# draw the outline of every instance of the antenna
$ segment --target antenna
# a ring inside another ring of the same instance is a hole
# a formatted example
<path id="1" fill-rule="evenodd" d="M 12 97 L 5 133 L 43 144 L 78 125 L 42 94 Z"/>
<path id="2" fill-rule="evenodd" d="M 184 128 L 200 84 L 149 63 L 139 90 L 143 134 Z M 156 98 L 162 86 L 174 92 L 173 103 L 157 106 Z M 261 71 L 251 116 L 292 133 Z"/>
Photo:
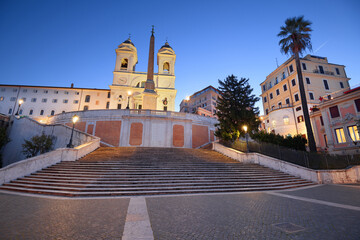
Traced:
<path id="1" fill-rule="evenodd" d="M 276 59 L 276 63 L 277 67 L 279 67 L 277 58 L 274 59 Z"/>

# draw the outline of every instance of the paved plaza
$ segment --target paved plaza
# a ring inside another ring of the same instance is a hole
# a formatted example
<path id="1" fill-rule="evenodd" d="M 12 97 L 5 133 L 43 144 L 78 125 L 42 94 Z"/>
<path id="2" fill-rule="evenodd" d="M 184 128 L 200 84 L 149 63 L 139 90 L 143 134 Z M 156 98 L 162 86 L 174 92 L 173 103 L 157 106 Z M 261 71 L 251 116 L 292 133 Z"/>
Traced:
<path id="1" fill-rule="evenodd" d="M 145 197 L 101 198 L 86 198 L 76 199 L 10 194 L 4 192 L 0 193 L 0 239 L 318 239 L 360 239 L 360 185 L 319 185 L 317 186 L 288 191 L 218 194 L 162 196 Z"/>

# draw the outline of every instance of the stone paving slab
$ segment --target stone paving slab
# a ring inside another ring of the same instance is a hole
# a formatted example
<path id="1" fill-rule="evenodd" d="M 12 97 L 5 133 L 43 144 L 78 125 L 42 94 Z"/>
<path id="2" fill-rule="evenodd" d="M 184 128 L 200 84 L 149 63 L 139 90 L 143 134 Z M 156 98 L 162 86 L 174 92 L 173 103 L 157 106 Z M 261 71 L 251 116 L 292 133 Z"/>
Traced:
<path id="1" fill-rule="evenodd" d="M 86 239 L 120 239 L 123 233 L 129 200 L 125 198 L 119 199 L 64 199 L 42 198 L 28 196 L 14 195 L 0 193 L 0 239 L 10 239 L 75 239 L 79 240 Z"/>
<path id="2" fill-rule="evenodd" d="M 244 194 L 208 195 L 146 198 L 151 223 L 155 239 L 270 239 L 295 239 L 318 240 L 359 239 L 360 233 L 360 211 L 349 210 L 308 202 L 271 195 L 264 193 L 248 193 Z M 305 228 L 301 231 L 283 230 L 278 226 L 295 226 L 299 229 Z"/>
<path id="3" fill-rule="evenodd" d="M 310 188 L 293 191 L 283 191 L 280 193 L 293 196 L 303 197 L 326 201 L 336 203 L 355 206 L 360 207 L 360 187 L 358 188 L 353 186 L 335 185 L 320 185 L 313 188 Z"/>

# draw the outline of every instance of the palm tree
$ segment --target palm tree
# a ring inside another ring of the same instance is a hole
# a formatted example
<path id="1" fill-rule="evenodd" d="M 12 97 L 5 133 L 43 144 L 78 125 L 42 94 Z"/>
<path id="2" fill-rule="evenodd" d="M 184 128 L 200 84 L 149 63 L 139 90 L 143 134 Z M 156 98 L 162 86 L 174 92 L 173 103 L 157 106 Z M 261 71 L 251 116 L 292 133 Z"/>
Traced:
<path id="1" fill-rule="evenodd" d="M 299 54 L 300 54 L 307 49 L 312 50 L 310 35 L 312 29 L 310 28 L 311 22 L 303 19 L 303 15 L 299 17 L 289 18 L 285 20 L 285 26 L 281 26 L 281 31 L 277 36 L 283 38 L 278 42 L 281 48 L 281 52 L 286 54 L 290 53 L 294 55 L 296 64 L 299 86 L 299 88 L 304 117 L 307 132 L 309 147 L 311 152 L 316 152 L 316 146 L 311 124 L 310 121 L 309 113 L 304 86 L 302 73 L 300 63 Z"/>

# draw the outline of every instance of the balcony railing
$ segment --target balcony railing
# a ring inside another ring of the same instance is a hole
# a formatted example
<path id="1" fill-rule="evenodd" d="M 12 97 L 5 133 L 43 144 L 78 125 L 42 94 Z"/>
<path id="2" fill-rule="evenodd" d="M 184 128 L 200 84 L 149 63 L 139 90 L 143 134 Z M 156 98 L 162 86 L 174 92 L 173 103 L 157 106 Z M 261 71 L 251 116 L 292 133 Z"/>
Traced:
<path id="1" fill-rule="evenodd" d="M 318 69 L 314 69 L 316 70 L 313 70 L 313 73 L 321 74 L 328 75 L 334 75 L 334 72 L 328 71 L 322 71 L 321 73 Z"/>

